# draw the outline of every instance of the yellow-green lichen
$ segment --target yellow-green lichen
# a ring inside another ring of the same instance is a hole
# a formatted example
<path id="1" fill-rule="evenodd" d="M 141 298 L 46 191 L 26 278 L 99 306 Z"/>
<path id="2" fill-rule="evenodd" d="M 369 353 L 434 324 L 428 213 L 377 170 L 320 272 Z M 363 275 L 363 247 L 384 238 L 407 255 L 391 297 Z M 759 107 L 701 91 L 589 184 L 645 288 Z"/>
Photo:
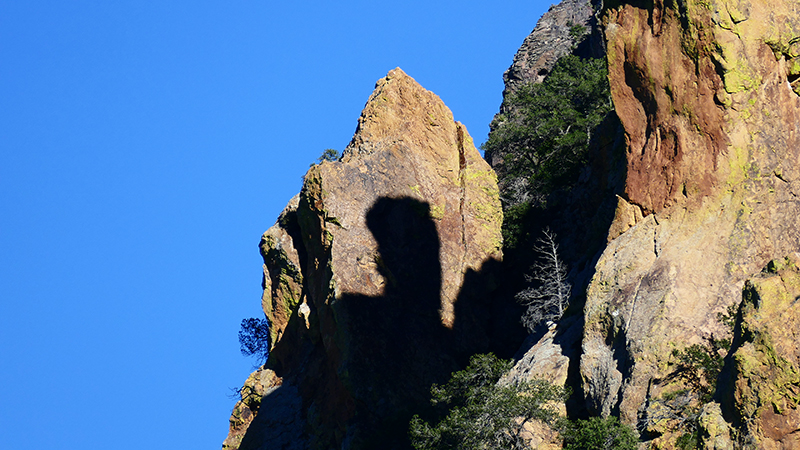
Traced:
<path id="1" fill-rule="evenodd" d="M 434 204 L 432 205 L 431 205 L 429 214 L 431 218 L 436 220 L 440 220 L 444 217 L 445 213 L 445 207 L 442 205 L 438 205 Z"/>

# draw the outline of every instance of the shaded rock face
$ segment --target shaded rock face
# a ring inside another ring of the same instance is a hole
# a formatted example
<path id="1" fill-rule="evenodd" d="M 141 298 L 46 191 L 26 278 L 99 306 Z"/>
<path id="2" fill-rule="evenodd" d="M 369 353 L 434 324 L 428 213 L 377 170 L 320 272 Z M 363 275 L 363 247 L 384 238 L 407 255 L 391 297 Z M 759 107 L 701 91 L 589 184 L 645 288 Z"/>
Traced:
<path id="1" fill-rule="evenodd" d="M 686 2 L 607 2 L 602 18 L 607 44 L 609 75 L 616 109 L 625 130 L 627 167 L 624 188 L 608 245 L 597 263 L 586 294 L 580 372 L 588 412 L 620 415 L 629 425 L 648 418 L 651 401 L 663 395 L 668 387 L 672 349 L 702 342 L 703 337 L 724 332 L 715 315 L 727 306 L 739 301 L 744 280 L 774 258 L 800 248 L 800 234 L 795 220 L 800 212 L 797 195 L 800 179 L 799 98 L 792 88 L 792 52 L 788 43 L 800 36 L 800 22 L 795 1 L 718 0 Z"/>
<path id="2" fill-rule="evenodd" d="M 519 339 L 521 327 L 502 318 L 503 305 L 493 304 L 494 271 L 502 256 L 501 213 L 495 174 L 479 154 L 466 130 L 434 94 L 425 90 L 398 68 L 379 80 L 360 117 L 355 135 L 339 162 L 325 162 L 308 170 L 300 196 L 292 201 L 260 243 L 264 263 L 264 310 L 271 322 L 272 348 L 267 365 L 247 382 L 265 394 L 254 415 L 245 413 L 246 401 L 240 402 L 232 417 L 228 448 L 288 448 L 406 448 L 409 417 L 427 407 L 431 383 L 442 383 L 474 353 L 510 347 L 502 341 Z M 293 435 L 299 438 L 290 445 L 281 440 Z M 282 412 L 266 414 L 265 409 L 276 408 Z"/>

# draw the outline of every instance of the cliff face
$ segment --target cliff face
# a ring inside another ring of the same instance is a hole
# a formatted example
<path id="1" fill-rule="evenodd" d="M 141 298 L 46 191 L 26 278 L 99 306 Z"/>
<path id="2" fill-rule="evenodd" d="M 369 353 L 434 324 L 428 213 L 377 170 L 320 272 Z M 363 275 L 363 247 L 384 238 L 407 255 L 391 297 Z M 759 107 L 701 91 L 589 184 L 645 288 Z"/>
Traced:
<path id="1" fill-rule="evenodd" d="M 587 289 L 580 360 L 580 377 L 588 411 L 600 414 L 619 413 L 625 423 L 642 423 L 656 412 L 648 408 L 673 388 L 670 383 L 672 349 L 702 342 L 703 337 L 724 332 L 715 316 L 728 305 L 740 302 L 744 280 L 771 260 L 798 249 L 800 238 L 796 221 L 800 208 L 796 196 L 800 174 L 798 133 L 800 101 L 791 84 L 797 79 L 793 44 L 800 36 L 797 1 L 686 1 L 680 2 L 607 2 L 602 18 L 607 42 L 609 74 L 615 107 L 625 130 L 627 169 L 618 211 L 632 211 L 617 217 L 611 227 L 626 230 L 610 242 L 595 266 L 595 273 Z"/>
<path id="2" fill-rule="evenodd" d="M 620 126 L 611 122 L 596 138 L 578 184 L 539 222 L 557 231 L 577 294 L 571 316 L 527 341 L 506 381 L 542 377 L 573 388 L 566 410 L 571 415 L 619 415 L 624 423 L 636 425 L 652 448 L 672 448 L 683 431 L 673 426 L 679 418 L 665 413 L 664 406 L 691 386 L 677 374 L 680 350 L 731 333 L 717 316 L 732 305 L 738 308 L 732 339 L 712 401 L 694 401 L 696 434 L 705 448 L 800 448 L 800 352 L 797 345 L 800 230 L 795 220 L 800 214 L 800 0 L 607 1 L 595 17 L 588 2 L 567 0 L 544 16 L 506 74 L 507 93 L 524 81 L 538 81 L 558 55 L 573 51 L 566 23 L 587 24 L 603 36 L 612 95 Z M 265 265 L 263 309 L 272 323 L 272 351 L 268 365 L 250 376 L 232 417 L 226 448 L 402 448 L 410 414 L 427 404 L 429 384 L 443 381 L 473 353 L 507 347 L 519 337 L 510 328 L 495 272 L 501 254 L 500 211 L 495 175 L 478 154 L 465 130 L 437 98 L 398 69 L 379 81 L 360 118 L 357 132 L 340 162 L 315 165 L 306 176 L 303 190 L 261 240 Z M 535 442 L 558 447 L 558 440 L 545 430 Z M 502 155 L 486 155 L 501 170 Z"/>
<path id="3" fill-rule="evenodd" d="M 255 393 L 249 405 L 246 396 L 234 412 L 226 448 L 404 448 L 410 416 L 428 404 L 430 384 L 445 381 L 472 353 L 488 351 L 504 324 L 492 321 L 503 309 L 490 301 L 493 282 L 492 271 L 502 256 L 501 214 L 495 174 L 479 154 L 464 126 L 457 122 L 439 98 L 423 88 L 398 68 L 379 81 L 358 122 L 357 132 L 339 162 L 326 162 L 309 169 L 301 192 L 262 239 L 261 250 L 265 262 L 263 309 L 271 322 L 272 348 L 267 366 L 252 375 L 244 389 Z"/>
<path id="4" fill-rule="evenodd" d="M 619 415 L 627 424 L 638 425 L 655 448 L 672 448 L 681 431 L 662 426 L 664 400 L 687 387 L 676 375 L 676 351 L 728 333 L 717 317 L 727 306 L 742 303 L 744 282 L 769 262 L 800 249 L 798 188 L 800 184 L 800 100 L 797 87 L 800 32 L 800 1 L 767 2 L 754 0 L 664 1 L 607 1 L 599 15 L 606 44 L 610 83 L 616 111 L 624 129 L 625 159 L 614 218 L 608 228 L 608 244 L 592 266 L 581 315 L 564 321 L 537 340 L 528 343 L 510 378 L 541 376 L 571 385 L 576 394 L 571 410 L 578 414 Z M 792 302 L 795 272 L 785 271 L 766 279 L 763 274 L 748 282 L 732 348 L 713 403 L 705 404 L 698 422 L 704 444 L 714 449 L 750 444 L 762 448 L 796 448 L 800 443 L 796 428 L 798 411 L 797 342 L 793 325 L 798 317 Z"/>

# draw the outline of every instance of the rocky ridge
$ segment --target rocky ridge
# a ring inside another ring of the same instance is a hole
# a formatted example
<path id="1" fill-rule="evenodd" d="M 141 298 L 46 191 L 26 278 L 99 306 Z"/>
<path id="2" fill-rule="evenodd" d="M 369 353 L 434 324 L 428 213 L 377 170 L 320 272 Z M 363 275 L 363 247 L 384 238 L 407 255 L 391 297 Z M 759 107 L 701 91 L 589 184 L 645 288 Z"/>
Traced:
<path id="1" fill-rule="evenodd" d="M 598 145 L 578 189 L 588 197 L 564 203 L 580 209 L 542 219 L 568 231 L 570 214 L 577 211 L 571 234 L 562 234 L 566 250 L 576 255 L 590 237 L 599 250 L 583 256 L 572 275 L 581 290 L 571 317 L 527 340 L 505 381 L 539 377 L 570 386 L 575 394 L 565 408 L 572 415 L 615 415 L 639 429 L 651 448 L 673 448 L 681 432 L 658 420 L 661 404 L 687 386 L 675 377 L 675 351 L 727 332 L 716 316 L 732 304 L 738 308 L 733 340 L 713 401 L 702 405 L 696 425 L 703 448 L 799 448 L 800 358 L 796 337 L 800 234 L 795 219 L 800 212 L 799 71 L 800 2 L 753 0 L 605 1 L 595 28 L 604 38 L 614 105 L 623 129 L 620 141 Z M 499 205 L 492 173 L 482 162 L 464 129 L 435 97 L 397 69 L 379 82 L 360 119 L 358 129 L 341 162 L 320 164 L 308 172 L 303 190 L 261 240 L 265 267 L 263 307 L 273 324 L 273 349 L 268 365 L 250 376 L 232 417 L 226 448 L 385 448 L 388 444 L 375 436 L 404 432 L 411 405 L 424 405 L 430 382 L 440 382 L 471 353 L 485 351 L 502 338 L 503 309 L 484 299 L 497 299 L 495 268 L 500 257 Z M 548 430 L 530 430 L 534 442 L 553 449 L 559 444 Z M 547 61 L 532 50 L 548 39 L 528 38 L 524 61 Z M 540 75 L 519 65 L 507 80 Z M 579 9 L 587 2 L 564 1 Z M 623 148 L 618 162 L 612 148 Z M 599 240 L 590 230 L 604 229 Z M 441 278 L 421 276 L 439 271 Z"/>

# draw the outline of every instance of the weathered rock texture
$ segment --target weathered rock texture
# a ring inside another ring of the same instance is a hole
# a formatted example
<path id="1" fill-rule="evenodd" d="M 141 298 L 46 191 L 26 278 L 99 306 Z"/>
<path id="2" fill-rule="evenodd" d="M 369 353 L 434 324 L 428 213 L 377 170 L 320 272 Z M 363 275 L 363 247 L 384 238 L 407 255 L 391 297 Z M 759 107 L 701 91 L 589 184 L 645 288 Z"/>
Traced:
<path id="1" fill-rule="evenodd" d="M 308 170 L 300 197 L 292 201 L 276 223 L 262 238 L 261 251 L 264 261 L 264 310 L 272 325 L 272 349 L 266 367 L 250 377 L 246 390 L 265 394 L 258 404 L 241 401 L 233 415 L 227 448 L 253 449 L 258 448 L 405 448 L 410 415 L 427 407 L 431 383 L 444 381 L 474 353 L 491 350 L 494 336 L 510 329 L 497 316 L 502 307 L 491 302 L 492 270 L 501 257 L 501 212 L 495 174 L 479 154 L 467 132 L 436 95 L 424 89 L 398 68 L 378 82 L 360 117 L 355 135 L 339 162 L 325 162 Z"/>
<path id="2" fill-rule="evenodd" d="M 610 82 L 616 110 L 625 130 L 627 166 L 624 187 L 609 237 L 610 241 L 594 268 L 595 272 L 586 293 L 580 361 L 580 387 L 590 414 L 619 414 L 624 422 L 634 424 L 654 413 L 648 409 L 655 399 L 677 389 L 670 377 L 673 349 L 702 342 L 703 337 L 724 332 L 715 314 L 740 299 L 744 280 L 770 260 L 800 249 L 800 232 L 796 220 L 800 211 L 797 195 L 800 184 L 800 99 L 791 86 L 796 76 L 794 43 L 800 39 L 800 5 L 797 1 L 721 0 L 607 2 L 601 17 L 607 43 Z"/>
<path id="3" fill-rule="evenodd" d="M 800 198 L 800 100 L 798 96 L 800 24 L 800 3 L 796 0 L 772 1 L 746 0 L 606 1 L 600 16 L 605 37 L 611 88 L 617 114 L 624 128 L 625 164 L 614 217 L 607 231 L 608 244 L 592 266 L 582 313 L 577 320 L 564 321 L 531 346 L 511 375 L 516 376 L 534 372 L 556 381 L 565 380 L 579 395 L 585 409 L 572 409 L 577 414 L 619 415 L 626 424 L 652 424 L 665 397 L 685 387 L 675 373 L 673 351 L 727 333 L 716 314 L 741 300 L 745 280 L 771 260 L 800 250 Z M 739 346 L 731 357 L 735 375 L 735 399 L 704 405 L 697 424 L 709 449 L 751 443 L 760 448 L 797 448 L 797 349 L 794 275 L 781 274 L 747 284 L 745 307 Z M 672 448 L 680 432 L 648 427 L 644 436 L 656 448 Z M 769 297 L 762 305 L 752 298 Z M 785 329 L 777 321 L 783 316 Z"/>
<path id="4" fill-rule="evenodd" d="M 569 32 L 575 25 L 584 27 L 588 33 L 594 29 L 594 9 L 590 0 L 565 0 L 555 5 L 551 6 L 547 12 L 542 15 L 533 31 L 526 37 L 514 57 L 512 64 L 503 75 L 505 85 L 504 96 L 516 92 L 522 85 L 533 82 L 541 82 L 550 71 L 558 59 L 572 52 L 576 42 L 576 37 Z"/>
<path id="5" fill-rule="evenodd" d="M 721 383 L 725 390 L 720 394 L 736 426 L 740 428 L 751 443 L 762 449 L 791 449 L 800 448 L 800 304 L 800 254 L 794 253 L 789 258 L 773 261 L 762 273 L 746 282 L 738 326 L 731 353 L 730 364 L 731 370 L 722 377 L 727 384 Z"/>

